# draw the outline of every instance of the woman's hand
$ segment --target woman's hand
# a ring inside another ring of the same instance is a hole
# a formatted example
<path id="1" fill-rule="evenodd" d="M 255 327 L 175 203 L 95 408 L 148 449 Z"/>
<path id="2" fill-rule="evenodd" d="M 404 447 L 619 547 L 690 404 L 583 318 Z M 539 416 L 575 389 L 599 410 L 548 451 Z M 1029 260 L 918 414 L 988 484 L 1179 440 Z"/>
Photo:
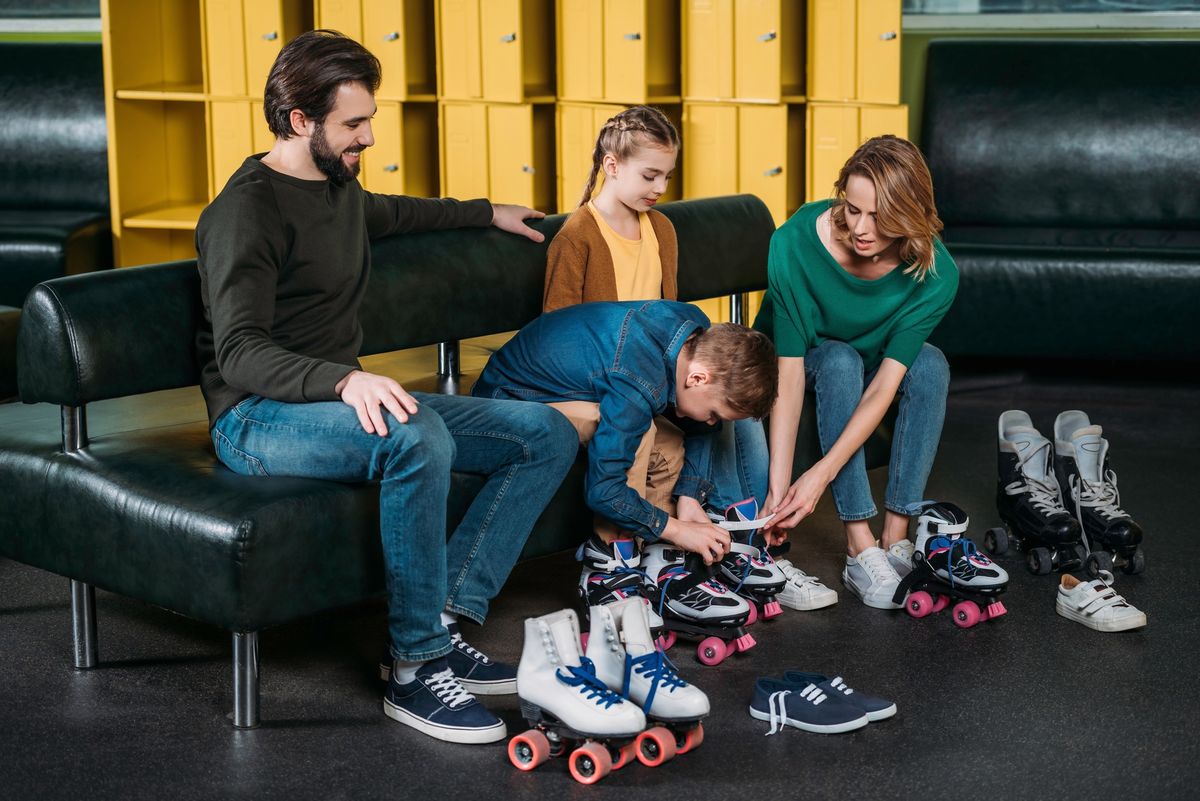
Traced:
<path id="1" fill-rule="evenodd" d="M 805 472 L 791 485 L 782 499 L 774 510 L 775 516 L 767 528 L 774 532 L 778 530 L 789 531 L 814 511 L 817 503 L 832 479 L 822 462 L 818 462 Z"/>

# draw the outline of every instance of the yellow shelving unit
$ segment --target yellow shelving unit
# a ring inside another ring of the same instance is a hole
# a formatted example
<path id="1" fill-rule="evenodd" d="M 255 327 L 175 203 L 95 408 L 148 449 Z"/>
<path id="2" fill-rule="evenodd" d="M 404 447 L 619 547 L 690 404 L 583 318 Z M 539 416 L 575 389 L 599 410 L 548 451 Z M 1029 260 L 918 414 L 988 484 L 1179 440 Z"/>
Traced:
<path id="1" fill-rule="evenodd" d="M 809 100 L 869 103 L 888 105 L 898 104 L 900 99 L 901 8 L 899 0 L 808 0 L 808 35 L 807 58 Z"/>
<path id="2" fill-rule="evenodd" d="M 672 104 L 680 101 L 680 9 L 678 0 L 557 0 L 558 60 L 558 97 L 565 101 L 628 104 Z"/>
<path id="3" fill-rule="evenodd" d="M 444 100 L 480 100 L 496 102 L 525 103 L 553 102 L 555 97 L 554 50 L 554 21 L 552 0 L 438 0 L 436 19 L 438 97 Z"/>
<path id="4" fill-rule="evenodd" d="M 439 131 L 441 150 L 441 187 L 444 195 L 461 199 L 485 197 L 499 203 L 515 203 L 548 212 L 555 211 L 556 199 L 554 172 L 555 150 L 554 144 L 555 106 L 551 103 L 510 104 L 444 100 L 439 103 Z"/>
<path id="5" fill-rule="evenodd" d="M 684 0 L 682 26 L 683 55 L 682 86 L 684 100 L 790 103 L 804 102 L 806 87 L 805 62 L 804 5 L 796 0 Z"/>
<path id="6" fill-rule="evenodd" d="M 436 73 L 435 18 L 433 0 L 317 0 L 316 27 L 336 30 L 360 42 L 380 59 L 383 77 L 376 100 L 415 101 L 431 101 L 436 99 L 437 86 Z"/>
<path id="7" fill-rule="evenodd" d="M 811 200 L 830 197 L 840 169 L 861 143 L 870 138 L 888 133 L 907 138 L 908 108 L 904 105 L 861 105 L 812 102 L 808 106 L 807 128 L 811 139 L 807 153 L 806 172 L 808 177 L 807 196 Z"/>

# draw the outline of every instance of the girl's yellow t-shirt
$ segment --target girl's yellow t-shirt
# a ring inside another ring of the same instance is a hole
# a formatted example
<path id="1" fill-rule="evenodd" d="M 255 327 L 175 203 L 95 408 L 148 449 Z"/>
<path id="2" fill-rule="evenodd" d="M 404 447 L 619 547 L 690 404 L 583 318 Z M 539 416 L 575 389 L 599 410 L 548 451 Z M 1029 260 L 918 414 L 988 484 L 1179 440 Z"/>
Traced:
<path id="1" fill-rule="evenodd" d="M 647 212 L 639 212 L 640 240 L 631 240 L 623 237 L 611 228 L 593 202 L 589 201 L 588 206 L 609 249 L 614 267 L 617 300 L 622 301 L 658 299 L 662 297 L 662 268 L 658 243 Z"/>

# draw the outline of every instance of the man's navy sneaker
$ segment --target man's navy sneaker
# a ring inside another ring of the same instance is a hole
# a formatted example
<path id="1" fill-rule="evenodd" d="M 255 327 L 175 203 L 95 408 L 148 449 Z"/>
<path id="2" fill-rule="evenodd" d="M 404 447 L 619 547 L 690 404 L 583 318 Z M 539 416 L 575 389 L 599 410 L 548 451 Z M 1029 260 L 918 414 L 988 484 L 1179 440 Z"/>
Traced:
<path id="1" fill-rule="evenodd" d="M 446 657 L 453 672 L 465 689 L 477 695 L 500 695 L 516 693 L 516 670 L 507 664 L 496 662 L 464 641 L 456 623 L 447 624 L 453 649 Z M 392 655 L 386 644 L 380 663 L 380 679 L 389 682 L 392 663 Z"/>
<path id="2" fill-rule="evenodd" d="M 801 685 L 813 684 L 830 696 L 840 697 L 862 710 L 870 721 L 880 721 L 896 714 L 897 708 L 895 703 L 881 698 L 865 695 L 850 688 L 840 676 L 831 679 L 821 674 L 793 671 L 789 671 L 784 674 L 785 681 Z"/>
<path id="3" fill-rule="evenodd" d="M 750 706 L 750 715 L 756 719 L 770 721 L 771 729 L 767 734 L 775 734 L 787 724 L 806 731 L 829 734 L 846 732 L 866 726 L 869 720 L 863 710 L 841 698 L 839 694 L 831 695 L 813 684 L 802 685 L 768 678 L 761 678 L 756 681 L 754 698 Z"/>
<path id="4" fill-rule="evenodd" d="M 478 744 L 503 740 L 507 733 L 505 724 L 462 687 L 444 657 L 429 662 L 418 668 L 415 680 L 401 685 L 391 676 L 383 700 L 383 710 L 389 717 L 437 739 L 451 742 Z"/>

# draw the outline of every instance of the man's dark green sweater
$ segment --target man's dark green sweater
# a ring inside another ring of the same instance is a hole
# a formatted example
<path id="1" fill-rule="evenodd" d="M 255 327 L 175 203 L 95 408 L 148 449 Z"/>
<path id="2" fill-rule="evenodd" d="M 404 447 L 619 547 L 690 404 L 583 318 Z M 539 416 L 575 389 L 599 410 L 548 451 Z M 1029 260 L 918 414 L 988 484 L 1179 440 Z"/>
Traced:
<path id="1" fill-rule="evenodd" d="M 489 225 L 494 214 L 488 200 L 427 199 L 373 194 L 363 190 L 357 180 L 343 184 L 326 180 L 304 180 L 280 173 L 261 163 L 261 155 L 248 158 L 198 219 L 196 241 L 205 321 L 197 335 L 198 362 L 202 367 L 201 387 L 207 404 L 210 428 L 226 410 L 251 394 L 285 402 L 337 401 L 336 384 L 359 365 L 357 356 L 363 338 L 357 312 L 368 285 L 371 239 L 413 231 Z"/>

